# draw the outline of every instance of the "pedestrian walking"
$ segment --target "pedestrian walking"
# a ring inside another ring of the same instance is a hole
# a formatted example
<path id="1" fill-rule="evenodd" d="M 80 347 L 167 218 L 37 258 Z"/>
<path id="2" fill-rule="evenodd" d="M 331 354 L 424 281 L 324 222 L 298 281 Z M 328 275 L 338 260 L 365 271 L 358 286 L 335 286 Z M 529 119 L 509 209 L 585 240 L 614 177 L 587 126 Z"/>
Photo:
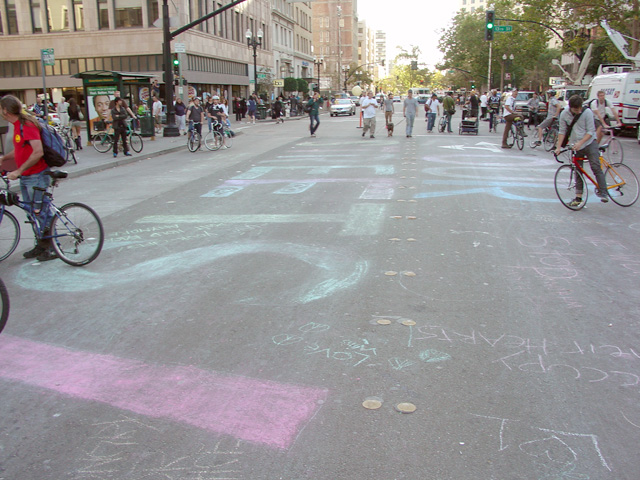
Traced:
<path id="1" fill-rule="evenodd" d="M 487 115 L 488 109 L 488 99 L 487 92 L 485 92 L 479 98 L 480 102 L 481 114 L 481 119 L 485 119 Z"/>
<path id="2" fill-rule="evenodd" d="M 77 104 L 76 100 L 72 96 L 69 100 L 68 114 L 71 127 L 72 136 L 76 144 L 78 150 L 82 150 L 81 130 L 84 118 L 80 108 Z"/>
<path id="3" fill-rule="evenodd" d="M 162 126 L 161 119 L 162 109 L 163 105 L 157 96 L 153 96 L 152 113 L 154 118 L 155 128 L 157 134 L 162 133 Z"/>
<path id="4" fill-rule="evenodd" d="M 181 97 L 177 97 L 175 102 L 174 109 L 177 127 L 181 135 L 186 133 L 186 107 L 183 102 Z"/>
<path id="5" fill-rule="evenodd" d="M 435 124 L 437 115 L 440 113 L 440 103 L 436 94 L 434 92 L 429 100 L 425 104 L 425 108 L 427 119 L 427 132 L 431 134 Z"/>
<path id="6" fill-rule="evenodd" d="M 417 99 L 413 97 L 413 92 L 409 89 L 408 94 L 403 103 L 403 115 L 406 119 L 406 137 L 408 138 L 412 137 L 412 132 L 413 128 L 418 107 L 418 103 Z"/>
<path id="7" fill-rule="evenodd" d="M 59 120 L 62 127 L 69 127 L 69 119 L 68 110 L 69 104 L 66 100 L 65 97 L 61 97 L 61 99 L 57 106 L 57 111 Z"/>
<path id="8" fill-rule="evenodd" d="M 387 97 L 383 100 L 382 105 L 384 110 L 385 120 L 386 125 L 393 123 L 392 118 L 394 113 L 394 109 L 393 94 L 389 93 Z"/>
<path id="9" fill-rule="evenodd" d="M 361 101 L 361 105 L 363 117 L 363 128 L 362 137 L 364 137 L 369 130 L 370 133 L 370 138 L 375 138 L 376 118 L 375 118 L 379 104 L 373 96 L 373 91 L 369 90 L 366 97 Z"/>
<path id="10" fill-rule="evenodd" d="M 323 99 L 320 97 L 319 92 L 314 92 L 313 96 L 307 103 L 307 108 L 309 109 L 310 123 L 310 133 L 311 137 L 316 137 L 315 133 L 318 128 L 320 123 L 319 118 L 319 111 L 322 107 Z"/>
<path id="11" fill-rule="evenodd" d="M 255 124 L 257 107 L 257 103 L 256 100 L 255 95 L 252 94 L 249 98 L 248 100 L 247 111 L 247 116 L 248 116 L 251 123 Z"/>

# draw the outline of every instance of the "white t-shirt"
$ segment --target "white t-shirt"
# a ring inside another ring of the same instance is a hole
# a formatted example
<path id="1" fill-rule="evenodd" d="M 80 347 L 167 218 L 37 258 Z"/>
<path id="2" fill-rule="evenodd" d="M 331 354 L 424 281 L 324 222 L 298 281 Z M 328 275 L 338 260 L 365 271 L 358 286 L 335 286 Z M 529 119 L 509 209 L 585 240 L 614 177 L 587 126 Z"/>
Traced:
<path id="1" fill-rule="evenodd" d="M 432 99 L 428 100 L 426 104 L 430 107 L 430 110 L 426 113 L 430 113 L 437 114 L 440 103 L 438 99 L 436 98 L 437 99 Z"/>
<path id="2" fill-rule="evenodd" d="M 159 100 L 155 102 L 154 102 L 152 106 L 152 112 L 153 116 L 160 115 L 162 111 L 162 104 Z"/>
<path id="3" fill-rule="evenodd" d="M 379 105 L 375 98 L 371 98 L 365 97 L 361 102 L 361 106 L 363 110 L 363 118 L 372 118 L 376 116 L 376 110 L 379 106 Z"/>
<path id="4" fill-rule="evenodd" d="M 480 96 L 480 104 L 481 108 L 486 108 L 487 106 L 488 99 L 486 95 L 484 95 L 484 94 Z"/>
<path id="5" fill-rule="evenodd" d="M 515 114 L 515 96 L 511 95 L 506 99 L 505 104 L 505 115 L 508 114 Z M 511 111 L 510 111 L 506 109 L 507 105 L 509 107 Z"/>

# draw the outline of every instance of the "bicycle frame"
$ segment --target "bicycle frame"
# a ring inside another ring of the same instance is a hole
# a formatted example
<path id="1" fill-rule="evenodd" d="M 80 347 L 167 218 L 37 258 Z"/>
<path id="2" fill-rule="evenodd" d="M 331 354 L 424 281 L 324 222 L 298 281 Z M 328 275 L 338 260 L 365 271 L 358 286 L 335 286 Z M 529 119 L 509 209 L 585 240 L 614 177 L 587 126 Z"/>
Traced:
<path id="1" fill-rule="evenodd" d="M 572 151 L 571 155 L 571 159 L 572 163 L 577 169 L 583 175 L 597 188 L 599 188 L 597 182 L 594 178 L 590 176 L 582 166 L 581 163 L 589 159 L 586 157 L 579 157 L 576 153 Z M 603 156 L 600 150 L 599 155 L 600 165 L 603 172 L 605 172 L 607 168 L 611 169 L 614 173 L 616 178 L 620 178 L 620 182 L 611 185 L 607 184 L 607 190 L 615 188 L 624 185 L 625 183 L 624 179 L 619 175 L 615 169 Z"/>

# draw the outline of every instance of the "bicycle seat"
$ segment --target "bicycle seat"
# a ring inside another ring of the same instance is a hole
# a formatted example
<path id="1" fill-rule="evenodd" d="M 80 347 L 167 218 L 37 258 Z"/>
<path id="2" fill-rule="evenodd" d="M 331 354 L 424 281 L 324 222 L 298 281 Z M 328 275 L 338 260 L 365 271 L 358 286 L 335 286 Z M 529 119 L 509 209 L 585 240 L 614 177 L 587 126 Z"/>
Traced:
<path id="1" fill-rule="evenodd" d="M 59 170 L 55 171 L 49 171 L 45 172 L 45 174 L 53 178 L 58 179 L 68 178 L 68 173 L 64 171 L 60 171 Z"/>
<path id="2" fill-rule="evenodd" d="M 601 152 L 605 152 L 609 145 L 608 142 L 607 144 L 601 145 L 599 145 L 599 151 Z"/>

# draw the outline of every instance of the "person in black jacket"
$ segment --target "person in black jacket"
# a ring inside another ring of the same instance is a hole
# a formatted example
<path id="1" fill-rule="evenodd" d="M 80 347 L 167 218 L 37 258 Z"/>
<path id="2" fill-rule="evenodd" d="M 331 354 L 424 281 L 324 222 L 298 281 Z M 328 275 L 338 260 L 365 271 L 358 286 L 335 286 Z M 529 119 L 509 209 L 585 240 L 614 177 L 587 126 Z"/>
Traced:
<path id="1" fill-rule="evenodd" d="M 118 150 L 118 143 L 119 139 L 121 137 L 124 154 L 126 156 L 132 156 L 128 149 L 127 140 L 127 130 L 125 122 L 129 115 L 122 99 L 120 98 L 116 98 L 114 107 L 111 112 L 114 135 L 113 142 L 113 156 L 117 158 Z"/>

